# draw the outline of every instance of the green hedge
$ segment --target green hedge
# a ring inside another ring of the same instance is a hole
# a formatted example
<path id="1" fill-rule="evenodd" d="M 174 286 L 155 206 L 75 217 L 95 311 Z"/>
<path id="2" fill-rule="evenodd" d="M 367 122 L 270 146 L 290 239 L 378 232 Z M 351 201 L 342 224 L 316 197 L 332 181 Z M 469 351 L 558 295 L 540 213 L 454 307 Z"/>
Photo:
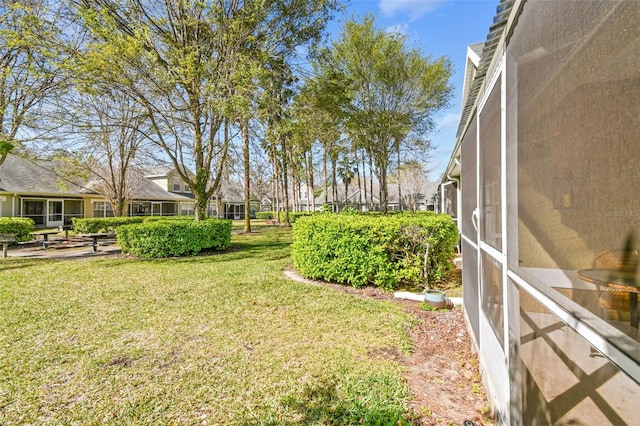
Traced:
<path id="1" fill-rule="evenodd" d="M 15 234 L 16 241 L 27 241 L 32 239 L 30 233 L 34 231 L 35 227 L 35 223 L 31 218 L 11 217 L 0 218 L 0 233 L 5 234 Z"/>
<path id="2" fill-rule="evenodd" d="M 376 216 L 323 214 L 299 219 L 293 229 L 292 255 L 296 269 L 306 277 L 352 285 L 356 287 L 372 284 L 387 290 L 392 290 L 401 286 L 436 286 L 452 266 L 451 262 L 458 239 L 458 234 L 455 224 L 448 215 L 410 215 Z"/>
<path id="3" fill-rule="evenodd" d="M 144 222 L 144 218 L 140 216 L 136 216 L 134 217 L 117 217 L 95 218 L 72 218 L 72 221 L 74 232 L 81 234 L 92 233 L 115 232 L 118 226 Z"/>
<path id="4" fill-rule="evenodd" d="M 262 211 L 260 212 L 256 212 L 256 219 L 268 220 L 274 218 L 274 212 L 270 211 Z"/>
<path id="5" fill-rule="evenodd" d="M 313 215 L 313 213 L 311 212 L 289 212 L 289 219 L 290 223 L 295 223 L 299 218 Z M 279 215 L 279 220 L 280 222 L 284 222 L 285 216 L 285 212 L 280 212 Z"/>
<path id="6" fill-rule="evenodd" d="M 195 216 L 184 216 L 179 215 L 175 216 L 147 216 L 143 217 L 143 222 L 158 221 L 173 221 L 177 220 L 182 221 L 187 220 L 195 220 Z"/>
<path id="7" fill-rule="evenodd" d="M 133 254 L 140 257 L 155 258 L 194 255 L 206 249 L 224 250 L 230 246 L 232 221 L 228 220 L 208 219 L 203 221 L 183 220 L 153 220 L 138 224 L 124 225 L 117 228 L 117 239 L 123 253 Z"/>

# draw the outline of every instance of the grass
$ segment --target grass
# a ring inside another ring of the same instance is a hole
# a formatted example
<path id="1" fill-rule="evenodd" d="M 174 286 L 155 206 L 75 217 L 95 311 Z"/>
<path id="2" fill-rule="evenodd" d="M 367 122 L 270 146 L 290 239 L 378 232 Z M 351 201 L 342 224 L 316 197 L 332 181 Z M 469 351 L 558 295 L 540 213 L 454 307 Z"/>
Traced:
<path id="1" fill-rule="evenodd" d="M 257 224 L 252 235 L 235 234 L 229 251 L 198 257 L 155 260 L 103 257 L 80 260 L 0 259 L 0 424 L 257 424 L 266 425 L 329 424 L 410 424 L 411 415 L 406 408 L 408 390 L 398 363 L 368 355 L 376 349 L 394 347 L 407 352 L 410 343 L 405 331 L 413 319 L 389 303 L 364 300 L 331 289 L 285 280 L 281 271 L 289 262 L 290 230 Z"/>

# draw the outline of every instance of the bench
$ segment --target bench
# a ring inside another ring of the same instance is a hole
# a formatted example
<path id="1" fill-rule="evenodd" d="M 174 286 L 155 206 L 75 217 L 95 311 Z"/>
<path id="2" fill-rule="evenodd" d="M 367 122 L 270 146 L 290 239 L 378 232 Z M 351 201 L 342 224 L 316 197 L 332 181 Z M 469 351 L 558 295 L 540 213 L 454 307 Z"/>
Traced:
<path id="1" fill-rule="evenodd" d="M 12 242 L 15 242 L 15 234 L 8 234 L 2 233 L 4 234 L 0 234 L 0 243 L 2 243 L 3 247 L 3 257 L 7 257 L 8 244 Z"/>

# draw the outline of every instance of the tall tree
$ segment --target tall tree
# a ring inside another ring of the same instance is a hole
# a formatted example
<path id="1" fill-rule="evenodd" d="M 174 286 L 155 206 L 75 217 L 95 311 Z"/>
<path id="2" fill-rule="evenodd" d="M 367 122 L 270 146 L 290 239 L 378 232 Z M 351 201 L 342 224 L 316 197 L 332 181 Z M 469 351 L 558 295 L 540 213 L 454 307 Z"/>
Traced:
<path id="1" fill-rule="evenodd" d="M 289 53 L 304 43 L 317 39 L 336 6 L 335 0 L 198 1 L 194 0 L 170 0 L 159 2 L 140 0 L 78 0 L 80 14 L 95 39 L 83 59 L 84 70 L 100 77 L 101 84 L 117 85 L 130 92 L 141 105 L 145 107 L 150 118 L 153 141 L 161 147 L 172 162 L 180 176 L 191 188 L 196 198 L 196 217 L 200 219 L 206 216 L 208 202 L 219 186 L 229 148 L 229 140 L 220 136 L 221 125 L 228 116 L 233 114 L 233 102 L 240 84 L 236 76 L 247 63 L 244 59 L 249 46 L 254 52 L 253 60 L 266 61 L 277 51 Z M 189 173 L 191 167 L 195 167 L 194 174 Z"/>
<path id="2" fill-rule="evenodd" d="M 74 160 L 70 165 L 68 160 L 63 162 L 69 167 L 61 173 L 79 173 L 88 177 L 92 188 L 104 196 L 111 203 L 115 216 L 127 215 L 126 207 L 143 181 L 140 171 L 136 170 L 134 162 L 142 150 L 142 145 L 145 140 L 146 126 L 148 122 L 145 112 L 126 95 L 118 92 L 111 92 L 98 95 L 77 96 L 75 100 L 75 114 L 70 116 L 74 131 L 81 139 L 81 146 L 73 149 L 77 154 L 68 158 Z"/>
<path id="3" fill-rule="evenodd" d="M 355 169 L 352 167 L 350 159 L 345 154 L 342 159 L 338 168 L 338 173 L 341 178 L 344 185 L 345 185 L 344 192 L 345 196 L 343 209 L 348 209 L 348 189 L 350 184 L 352 180 L 355 175 Z"/>
<path id="4" fill-rule="evenodd" d="M 402 191 L 399 195 L 400 201 L 406 203 L 412 213 L 416 212 L 418 202 L 425 198 L 424 188 L 428 181 L 426 172 L 422 164 L 417 161 L 409 161 L 400 165 L 396 170 L 392 179 L 396 181 Z"/>
<path id="5" fill-rule="evenodd" d="M 3 0 L 0 4 L 0 166 L 4 161 L 7 154 L 13 149 L 28 141 L 45 137 L 49 130 L 46 115 L 54 109 L 56 97 L 67 88 L 70 78 L 67 63 L 77 50 L 78 34 L 66 28 L 67 22 L 64 7 L 57 2 L 42 0 L 13 1 Z"/>
<path id="6" fill-rule="evenodd" d="M 449 82 L 452 71 L 451 61 L 444 56 L 433 60 L 417 49 L 408 47 L 404 36 L 386 33 L 374 25 L 374 19 L 368 15 L 361 23 L 353 21 L 347 22 L 339 39 L 318 55 L 314 65 L 317 74 L 333 76 L 337 74 L 344 85 L 344 101 L 340 105 L 347 131 L 366 152 L 372 160 L 380 186 L 381 210 L 386 213 L 388 206 L 387 175 L 390 167 L 393 153 L 397 151 L 397 147 L 417 139 L 407 136 L 425 134 L 433 128 L 433 114 L 447 106 L 452 96 L 452 87 Z M 320 81 L 330 81 L 329 77 Z"/>

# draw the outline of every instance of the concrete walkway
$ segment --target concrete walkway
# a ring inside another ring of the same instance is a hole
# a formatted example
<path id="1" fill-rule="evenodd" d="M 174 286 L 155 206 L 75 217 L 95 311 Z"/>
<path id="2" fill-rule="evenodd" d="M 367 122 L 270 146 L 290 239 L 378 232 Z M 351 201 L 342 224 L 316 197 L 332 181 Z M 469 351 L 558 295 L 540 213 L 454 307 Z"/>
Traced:
<path id="1" fill-rule="evenodd" d="M 20 247 L 10 247 L 7 253 L 7 257 L 26 258 L 59 259 L 81 259 L 95 257 L 99 256 L 116 255 L 121 253 L 120 246 L 113 244 L 103 245 L 99 244 L 96 252 L 92 251 L 91 244 L 85 246 L 65 248 L 44 248 L 40 245 L 26 248 Z M 3 260 L 0 255 L 0 262 Z"/>

